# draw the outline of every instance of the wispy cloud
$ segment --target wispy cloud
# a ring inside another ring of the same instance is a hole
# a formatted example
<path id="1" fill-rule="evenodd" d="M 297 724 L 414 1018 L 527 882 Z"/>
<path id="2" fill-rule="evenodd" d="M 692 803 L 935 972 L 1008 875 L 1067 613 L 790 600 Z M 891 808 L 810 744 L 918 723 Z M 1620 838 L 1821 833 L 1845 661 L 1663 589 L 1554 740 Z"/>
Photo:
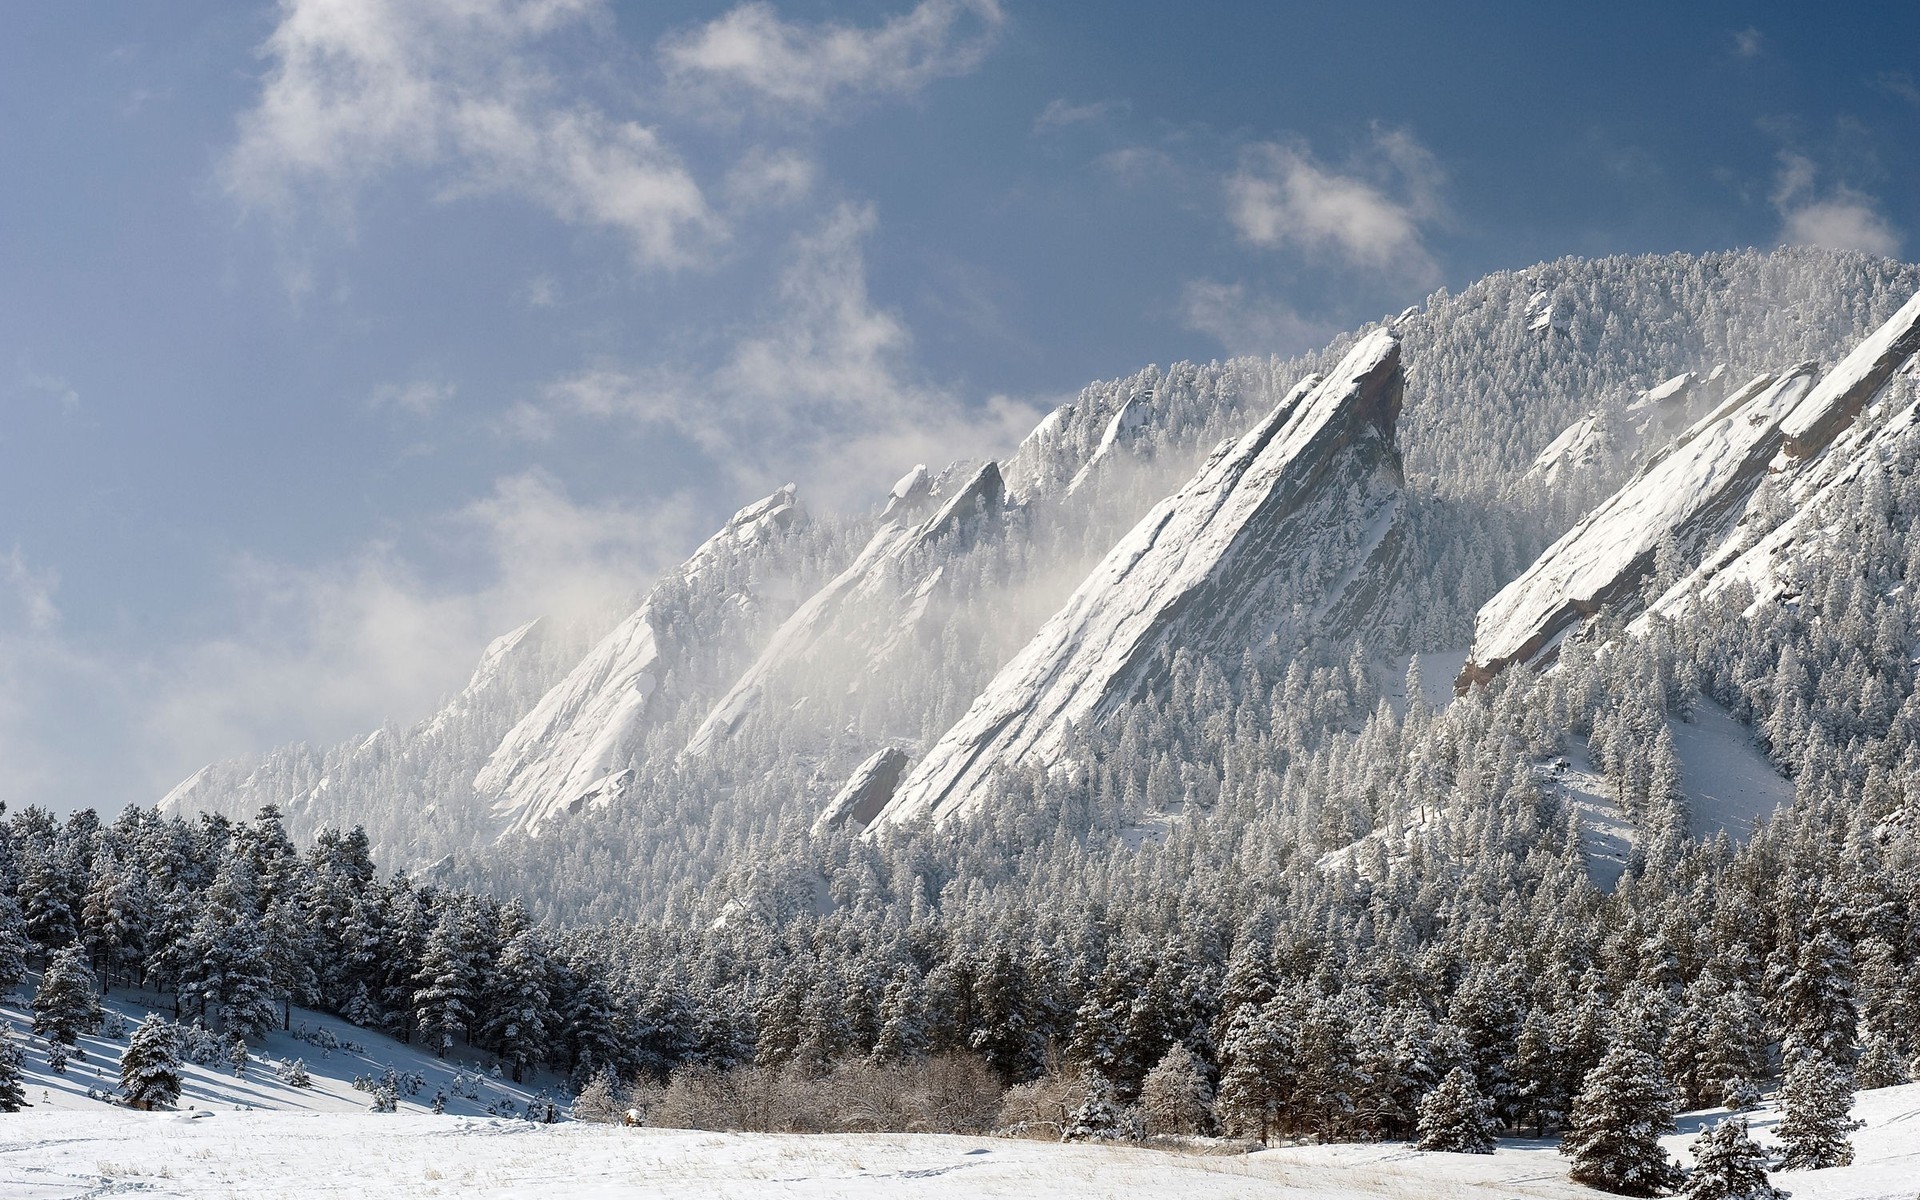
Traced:
<path id="1" fill-rule="evenodd" d="M 1118 100 L 1103 100 L 1076 105 L 1064 99 L 1055 99 L 1049 103 L 1035 119 L 1032 131 L 1037 135 L 1050 133 L 1075 126 L 1098 122 L 1111 114 L 1126 110 L 1127 102 Z"/>
<path id="2" fill-rule="evenodd" d="M 398 410 L 416 417 L 430 416 L 457 394 L 457 387 L 452 381 L 418 379 L 405 383 L 388 383 L 375 388 L 368 401 L 374 408 Z"/>
<path id="3" fill-rule="evenodd" d="M 0 563 L 7 588 L 27 628 L 36 632 L 50 630 L 59 623 L 61 613 L 54 599 L 59 583 L 59 573 L 51 568 L 34 568 L 26 559 L 18 545 Z"/>
<path id="4" fill-rule="evenodd" d="M 1425 244 L 1425 229 L 1444 215 L 1438 192 L 1445 178 L 1432 155 L 1405 131 L 1377 129 L 1369 145 L 1344 169 L 1335 170 L 1316 160 L 1302 144 L 1265 142 L 1243 150 L 1239 168 L 1226 179 L 1229 218 L 1242 240 L 1257 247 L 1292 246 L 1310 253 L 1329 255 L 1349 265 L 1402 276 L 1425 284 L 1438 276 L 1438 268 Z"/>
<path id="5" fill-rule="evenodd" d="M 146 665 L 148 695 L 130 698 L 132 724 L 159 790 L 205 761 L 298 738 L 324 741 L 360 732 L 381 719 L 417 720 L 462 683 L 487 640 L 536 616 L 604 623 L 627 606 L 633 595 L 701 535 L 693 508 L 678 497 L 665 497 L 642 508 L 578 502 L 548 475 L 529 473 L 499 478 L 489 493 L 412 531 L 470 566 L 456 578 L 429 578 L 391 544 L 375 543 L 339 561 L 304 566 L 246 557 L 230 564 L 226 583 L 240 620 L 224 635 L 173 649 Z"/>
<path id="6" fill-rule="evenodd" d="M 1816 188 L 1817 171 L 1813 162 L 1802 154 L 1783 150 L 1771 198 L 1783 221 L 1779 236 L 1781 243 L 1863 251 L 1888 257 L 1898 257 L 1904 240 L 1873 197 L 1841 184 L 1823 191 Z"/>
<path id="7" fill-rule="evenodd" d="M 868 292 L 864 246 L 875 226 L 874 212 L 865 206 L 840 205 L 817 227 L 793 239 L 773 302 L 760 321 L 736 342 L 717 369 L 647 372 L 603 363 L 556 381 L 508 415 L 507 431 L 535 438 L 548 436 L 562 419 L 616 420 L 645 428 L 668 429 L 697 446 L 742 489 L 757 489 L 795 478 L 826 506 L 862 506 L 906 464 L 990 453 L 1014 445 L 1040 415 L 1038 408 L 1003 397 L 975 406 L 924 377 L 913 362 L 911 333 L 897 315 L 876 304 Z"/>
<path id="8" fill-rule="evenodd" d="M 1231 355 L 1290 354 L 1326 342 L 1336 331 L 1331 324 L 1306 318 L 1289 306 L 1273 298 L 1254 294 L 1244 284 L 1197 280 L 1187 284 L 1182 297 L 1181 320 L 1189 328 L 1213 338 Z"/>
<path id="9" fill-rule="evenodd" d="M 600 0 L 462 0 L 458 3 L 407 3 L 402 0 L 283 0 L 280 23 L 261 50 L 269 63 L 256 104 L 243 115 L 222 171 L 227 190 L 244 205 L 290 217 L 317 195 L 334 218 L 348 218 L 360 188 L 397 167 L 430 171 L 442 197 L 505 192 L 542 207 L 562 221 L 609 230 L 625 237 L 638 265 L 669 269 L 695 263 L 725 231 L 687 167 L 652 127 L 613 115 L 565 91 L 559 77 L 542 69 L 535 51 L 554 32 L 599 15 Z"/>
<path id="10" fill-rule="evenodd" d="M 1736 58 L 1751 59 L 1760 57 L 1765 51 L 1765 37 L 1757 27 L 1749 27 L 1733 32 L 1730 40 L 1732 52 Z"/>
<path id="11" fill-rule="evenodd" d="M 693 88 L 716 87 L 747 94 L 774 106 L 817 112 L 843 97 L 882 93 L 909 94 L 937 79 L 964 74 L 976 68 L 993 45 L 1005 19 L 997 0 L 923 0 L 916 7 L 869 28 L 840 23 L 805 24 L 783 20 L 770 3 L 746 3 L 712 21 L 663 40 L 659 51 L 673 83 Z"/>

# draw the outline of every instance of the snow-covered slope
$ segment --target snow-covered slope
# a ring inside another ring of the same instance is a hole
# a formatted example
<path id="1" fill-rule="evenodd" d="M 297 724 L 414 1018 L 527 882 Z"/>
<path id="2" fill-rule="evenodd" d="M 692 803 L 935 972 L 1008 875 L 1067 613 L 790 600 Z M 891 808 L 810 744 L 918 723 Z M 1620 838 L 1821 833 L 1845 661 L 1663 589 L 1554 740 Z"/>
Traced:
<path id="1" fill-rule="evenodd" d="M 1153 683 L 1166 646 L 1258 646 L 1271 634 L 1297 635 L 1305 624 L 1339 626 L 1369 602 L 1395 549 L 1391 532 L 1401 506 L 1401 475 L 1392 437 L 1404 387 L 1397 338 L 1378 330 L 1359 341 L 1329 378 L 1305 380 L 1239 442 L 1223 445 L 1183 489 L 1159 505 L 1112 550 L 1062 609 L 991 682 L 966 715 L 934 746 L 879 817 L 884 822 L 947 816 L 974 806 L 997 768 L 1053 764 L 1070 728 L 1098 722 Z"/>
<path id="2" fill-rule="evenodd" d="M 653 596 L 609 634 L 505 736 L 473 781 L 477 791 L 495 798 L 494 813 L 512 829 L 535 835 L 546 821 L 591 802 L 606 803 L 620 793 L 624 780 L 620 755 L 643 718 L 664 669 Z M 739 512 L 670 577 L 682 580 L 698 574 L 722 547 L 768 539 L 792 524 L 800 514 L 791 484 Z"/>
<path id="3" fill-rule="evenodd" d="M 240 1196 L 305 1200 L 313 1195 L 552 1197 L 835 1198 L 1016 1196 L 1032 1200 L 1116 1195 L 1149 1200 L 1194 1197 L 1356 1200 L 1438 1197 L 1575 1200 L 1603 1195 L 1567 1179 L 1568 1164 L 1552 1141 L 1502 1139 L 1493 1155 L 1421 1152 L 1397 1142 L 1286 1146 L 1250 1154 L 1182 1153 L 1113 1144 L 1072 1144 L 930 1134 L 732 1134 L 416 1115 L 225 1112 L 202 1118 L 103 1110 L 95 1113 L 29 1111 L 7 1117 L 8 1143 L 0 1165 L 0 1194 L 31 1200 L 69 1200 L 120 1193 L 186 1198 Z M 1908 1200 L 1920 1151 L 1920 1084 L 1859 1093 L 1854 1107 L 1856 1160 L 1848 1167 L 1772 1173 L 1772 1181 L 1801 1200 Z M 1662 1145 L 1679 1162 L 1691 1164 L 1691 1140 L 1727 1114 L 1716 1110 L 1681 1115 Z M 1773 1104 L 1748 1115 L 1755 1137 L 1768 1142 L 1780 1114 Z"/>
<path id="4" fill-rule="evenodd" d="M 1666 541 L 1688 565 L 1699 563 L 1716 572 L 1728 557 L 1724 549 L 1756 487 L 1769 470 L 1793 478 L 1822 456 L 1920 346 L 1920 295 L 1916 295 L 1815 383 L 1813 364 L 1801 364 L 1777 378 L 1757 378 L 1677 439 L 1618 492 L 1574 527 L 1482 608 L 1476 619 L 1473 652 L 1458 681 L 1461 688 L 1487 680 L 1513 662 L 1529 660 L 1549 650 L 1566 630 L 1605 607 L 1632 604 L 1655 569 L 1656 550 Z"/>
<path id="5" fill-rule="evenodd" d="M 868 665 L 884 662 L 895 644 L 910 633 L 925 612 L 944 570 L 937 564 L 914 582 L 900 603 L 876 614 L 871 602 L 891 596 L 901 567 L 913 556 L 963 529 L 979 516 L 998 511 L 1005 491 L 997 464 L 989 461 L 970 473 L 942 499 L 926 482 L 924 471 L 904 478 L 891 495 L 889 513 L 855 561 L 804 603 L 778 629 L 760 655 L 712 709 L 686 746 L 688 756 L 705 755 L 736 729 L 756 707 L 771 677 L 803 665 L 829 638 L 862 646 Z M 933 515 L 916 522 L 914 516 L 932 499 L 942 500 Z"/>
<path id="6" fill-rule="evenodd" d="M 1780 422 L 1811 390 L 1815 368 L 1805 363 L 1779 377 L 1763 376 L 1753 381 L 1681 437 L 1618 492 L 1580 522 L 1482 608 L 1476 620 L 1472 654 L 1460 678 L 1460 686 L 1489 679 L 1510 664 L 1536 657 L 1578 621 L 1632 594 L 1653 571 L 1656 548 L 1668 538 L 1683 552 L 1695 550 L 1751 493 L 1780 447 Z"/>
<path id="7" fill-rule="evenodd" d="M 522 1113 L 528 1100 L 543 1092 L 564 1104 L 566 1081 L 535 1072 L 519 1085 L 495 1074 L 496 1061 L 477 1052 L 459 1051 L 442 1060 L 419 1045 L 408 1044 L 330 1016 L 297 1007 L 291 1010 L 292 1031 L 277 1029 L 248 1046 L 252 1060 L 238 1076 L 224 1057 L 206 1064 L 183 1062 L 180 1110 L 227 1113 L 246 1108 L 311 1113 L 355 1113 L 368 1111 L 372 1095 L 352 1086 L 357 1077 L 381 1077 L 388 1069 L 419 1080 L 418 1088 L 402 1086 L 397 1095 L 400 1112 L 428 1113 L 436 1092 L 446 1092 L 448 1116 L 477 1116 L 504 1110 L 509 1100 Z M 168 1114 L 135 1114 L 110 1107 L 119 1086 L 119 1065 L 132 1029 L 150 1012 L 174 1019 L 172 997 L 116 988 L 100 1000 L 108 1015 L 108 1031 L 79 1037 L 83 1057 L 70 1057 L 63 1072 L 54 1072 L 47 1063 L 45 1042 L 27 1035 L 34 1018 L 24 999 L 38 984 L 32 976 L 12 995 L 0 997 L 0 1019 L 12 1023 L 23 1050 L 23 1083 L 32 1112 L 118 1116 L 167 1123 L 179 1118 Z M 297 1059 L 306 1067 L 311 1087 L 293 1087 L 276 1074 L 278 1063 Z M 22 1195 L 10 1188 L 0 1173 L 0 1196 Z M 20 1118 L 17 1114 L 0 1116 L 0 1126 Z"/>

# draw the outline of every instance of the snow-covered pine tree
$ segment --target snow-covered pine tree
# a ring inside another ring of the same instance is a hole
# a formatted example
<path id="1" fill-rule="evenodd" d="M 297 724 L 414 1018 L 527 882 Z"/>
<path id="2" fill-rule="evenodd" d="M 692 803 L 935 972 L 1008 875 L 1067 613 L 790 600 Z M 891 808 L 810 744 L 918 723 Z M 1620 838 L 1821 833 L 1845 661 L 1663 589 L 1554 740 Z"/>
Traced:
<path id="1" fill-rule="evenodd" d="M 23 1056 L 19 1041 L 11 1022 L 0 1018 L 0 1112 L 16 1112 L 27 1105 L 22 1075 Z"/>
<path id="2" fill-rule="evenodd" d="M 1069 1120 L 1062 1134 L 1062 1141 L 1113 1140 L 1120 1135 L 1122 1120 L 1121 1106 L 1115 1096 L 1115 1090 L 1111 1082 L 1097 1072 L 1088 1074 L 1085 1099 Z"/>
<path id="3" fill-rule="evenodd" d="M 909 965 L 901 965 L 883 990 L 880 1011 L 880 1027 L 871 1056 L 875 1062 L 899 1061 L 924 1055 L 929 1045 L 924 1016 L 924 996 L 918 977 Z"/>
<path id="4" fill-rule="evenodd" d="M 1789 1193 L 1773 1187 L 1768 1178 L 1768 1154 L 1750 1137 L 1746 1120 L 1729 1117 L 1718 1122 L 1689 1143 L 1695 1162 L 1681 1194 L 1691 1200 L 1788 1200 Z"/>
<path id="5" fill-rule="evenodd" d="M 121 1060 L 121 1088 L 128 1104 L 142 1110 L 173 1105 L 179 1099 L 182 1086 L 179 1031 L 172 1024 L 156 1014 L 149 1014 L 134 1031 Z"/>
<path id="6" fill-rule="evenodd" d="M 31 1003 L 34 1014 L 32 1033 L 68 1047 L 75 1045 L 79 1035 L 96 1030 L 104 1013 L 98 1001 L 98 983 L 85 961 L 82 950 L 77 946 L 70 945 L 54 954 L 43 974 L 40 985 Z"/>
<path id="7" fill-rule="evenodd" d="M 10 995 L 28 973 L 28 958 L 33 946 L 27 936 L 26 925 L 17 900 L 10 890 L 0 890 L 0 997 Z"/>
<path id="8" fill-rule="evenodd" d="M 1265 1142 L 1270 1137 L 1283 1100 L 1288 1046 L 1284 1033 L 1277 1026 L 1276 999 L 1259 1006 L 1244 1004 L 1229 1026 L 1222 1052 L 1223 1069 L 1216 1102 L 1216 1116 L 1230 1132 Z"/>
<path id="9" fill-rule="evenodd" d="M 1147 1074 L 1142 1083 L 1140 1106 L 1147 1134 L 1189 1136 L 1205 1132 L 1211 1120 L 1211 1096 L 1201 1061 L 1185 1044 L 1177 1041 Z"/>
<path id="10" fill-rule="evenodd" d="M 455 898 L 443 906 L 429 936 L 415 976 L 417 984 L 413 999 L 418 1025 L 438 1056 L 444 1058 L 458 1037 L 466 1036 L 475 1011 L 479 983 L 464 906 Z"/>
<path id="11" fill-rule="evenodd" d="M 1852 1080 L 1830 1061 L 1815 1053 L 1799 1057 L 1787 1070 L 1779 1097 L 1785 1116 L 1775 1131 L 1784 1148 L 1783 1169 L 1806 1170 L 1845 1166 L 1852 1162 L 1854 1153 L 1849 1134 L 1859 1125 L 1850 1117 L 1853 1100 Z"/>
<path id="12" fill-rule="evenodd" d="M 1571 1179 L 1600 1189 L 1628 1196 L 1654 1196 L 1681 1183 L 1680 1172 L 1660 1145 L 1659 1136 L 1673 1131 L 1674 1096 L 1657 1060 L 1644 1050 L 1615 1044 L 1588 1075 L 1571 1108 L 1568 1126 L 1562 1137 L 1562 1151 L 1572 1160 Z"/>
<path id="13" fill-rule="evenodd" d="M 548 989 L 549 967 L 541 934 L 528 928 L 512 938 L 502 952 L 494 973 L 491 989 L 493 997 L 484 1033 L 510 1068 L 513 1082 L 522 1082 L 524 1073 L 546 1057 L 549 1028 L 555 1020 Z"/>
<path id="14" fill-rule="evenodd" d="M 1435 1090 L 1420 1102 L 1418 1113 L 1418 1148 L 1423 1150 L 1478 1154 L 1493 1154 L 1497 1126 L 1492 1114 L 1492 1104 L 1480 1091 L 1471 1073 L 1463 1066 L 1455 1066 Z"/>

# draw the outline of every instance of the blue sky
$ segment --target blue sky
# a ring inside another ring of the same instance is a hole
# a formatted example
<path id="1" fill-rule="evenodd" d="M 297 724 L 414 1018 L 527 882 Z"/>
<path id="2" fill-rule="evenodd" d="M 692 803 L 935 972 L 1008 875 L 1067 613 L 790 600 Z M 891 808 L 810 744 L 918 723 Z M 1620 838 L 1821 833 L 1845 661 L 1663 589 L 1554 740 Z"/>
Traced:
<path id="1" fill-rule="evenodd" d="M 1920 9 L 1911 4 L 1037 5 L 1014 0 L 637 4 L 610 0 L 294 0 L 137 5 L 77 2 L 12 8 L 0 68 L 0 800 L 64 808 L 147 802 L 206 759 L 417 718 L 461 682 L 485 638 L 544 612 L 585 612 L 642 585 L 741 504 L 791 479 L 815 508 L 861 507 L 913 462 L 1009 449 L 1033 419 L 1088 380 L 1180 359 L 1295 349 L 1483 274 L 1552 257 L 1815 242 L 1908 257 L 1920 251 Z"/>

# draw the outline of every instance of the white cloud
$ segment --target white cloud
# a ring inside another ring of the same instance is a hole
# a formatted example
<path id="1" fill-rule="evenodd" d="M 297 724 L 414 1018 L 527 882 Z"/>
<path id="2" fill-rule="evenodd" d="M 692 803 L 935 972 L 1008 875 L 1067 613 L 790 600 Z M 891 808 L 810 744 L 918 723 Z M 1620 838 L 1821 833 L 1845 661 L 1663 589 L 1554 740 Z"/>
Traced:
<path id="1" fill-rule="evenodd" d="M 81 407 L 81 398 L 76 388 L 64 377 L 28 368 L 24 368 L 21 375 L 21 384 L 26 390 L 49 396 L 58 402 L 64 411 L 75 414 Z"/>
<path id="2" fill-rule="evenodd" d="M 692 509 L 681 497 L 650 503 L 645 509 L 577 503 L 553 480 L 538 473 L 498 479 L 490 495 L 436 520 L 424 534 L 438 552 L 469 562 L 458 582 L 431 582 L 414 562 L 390 544 L 375 544 L 344 560 L 310 567 L 250 559 L 233 563 L 227 582 L 242 619 L 225 635 L 166 652 L 146 667 L 145 695 L 129 696 L 130 718 L 155 795 L 203 762 L 296 739 L 325 742 L 359 733 L 389 719 L 404 722 L 424 718 L 441 698 L 461 686 L 488 640 L 538 615 L 605 627 L 633 596 L 702 534 Z"/>
<path id="3" fill-rule="evenodd" d="M 720 86 L 747 92 L 777 107 L 819 110 L 843 96 L 871 93 L 908 94 L 939 78 L 965 74 L 975 68 L 993 45 L 1004 19 L 997 0 L 923 0 L 916 7 L 869 29 L 835 22 L 813 25 L 784 21 L 770 3 L 747 3 L 708 23 L 665 39 L 659 48 L 670 77 L 680 87 Z"/>
<path id="4" fill-rule="evenodd" d="M 1748 27 L 1733 33 L 1732 38 L 1733 53 L 1737 58 L 1750 59 L 1759 57 L 1764 51 L 1764 36 L 1761 31 L 1754 27 Z"/>
<path id="5" fill-rule="evenodd" d="M 403 384 L 389 383 L 376 388 L 370 397 L 370 404 L 376 408 L 398 409 L 416 417 L 427 417 L 456 395 L 458 389 L 453 382 L 422 379 Z"/>
<path id="6" fill-rule="evenodd" d="M 1816 190 L 1816 169 L 1810 159 L 1794 152 L 1782 152 L 1772 198 L 1783 222 L 1779 236 L 1781 243 L 1856 250 L 1887 257 L 1899 257 L 1904 239 L 1895 226 L 1881 213 L 1874 198 L 1842 185 L 1822 194 Z"/>
<path id="7" fill-rule="evenodd" d="M 1073 104 L 1063 99 L 1055 99 L 1048 104 L 1036 118 L 1033 125 L 1033 133 L 1038 134 L 1050 133 L 1077 125 L 1093 123 L 1126 106 L 1124 101 L 1105 100 L 1081 104 Z"/>
<path id="8" fill-rule="evenodd" d="M 726 196 L 736 205 L 746 208 L 762 208 L 789 205 L 804 199 L 813 191 L 819 176 L 818 165 L 808 156 L 792 148 L 772 149 L 757 147 L 745 153 L 728 173 L 725 183 Z"/>
<path id="9" fill-rule="evenodd" d="M 1214 338 L 1229 355 L 1291 354 L 1326 342 L 1336 331 L 1332 326 L 1304 318 L 1290 307 L 1274 299 L 1253 294 L 1243 285 L 1200 280 L 1190 282 L 1184 290 L 1181 315 L 1185 326 Z"/>
<path id="10" fill-rule="evenodd" d="M 907 465 L 999 452 L 1017 443 L 1041 414 L 1035 407 L 999 396 L 977 406 L 922 378 L 911 361 L 912 336 L 898 316 L 875 305 L 867 289 L 864 244 L 876 223 L 871 209 L 842 204 L 816 229 L 793 240 L 771 311 L 738 342 L 719 367 L 710 371 L 636 370 L 604 363 L 555 382 L 536 401 L 517 406 L 504 425 L 508 431 L 535 438 L 551 436 L 555 421 L 566 417 L 608 420 L 670 430 L 699 447 L 743 494 L 795 478 L 814 503 L 864 507 Z"/>
<path id="11" fill-rule="evenodd" d="M 262 49 L 269 63 L 257 104 L 240 118 L 237 140 L 222 165 L 225 185 L 241 203 L 289 216 L 317 194 L 339 219 L 350 213 L 355 195 L 366 183 L 400 166 L 430 170 L 447 198 L 485 192 L 509 193 L 541 206 L 563 221 L 607 229 L 627 238 L 637 264 L 658 269 L 692 265 L 724 231 L 690 172 L 653 129 L 563 95 L 559 77 L 541 70 L 536 52 L 543 38 L 600 13 L 599 0 L 282 0 L 281 22 Z"/>
<path id="12" fill-rule="evenodd" d="M 17 544 L 5 559 L 0 559 L 0 565 L 4 565 L 5 582 L 28 629 L 37 632 L 49 631 L 59 623 L 60 612 L 54 600 L 59 583 L 59 573 L 51 568 L 35 568 L 28 563 Z"/>
<path id="13" fill-rule="evenodd" d="M 1239 168 L 1227 179 L 1228 216 L 1241 239 L 1260 248 L 1290 245 L 1312 252 L 1333 255 L 1347 264 L 1427 282 L 1438 276 L 1437 266 L 1424 243 L 1424 228 L 1443 215 L 1438 193 L 1443 176 L 1431 155 L 1405 132 L 1377 129 L 1371 144 L 1346 172 L 1326 168 L 1302 146 L 1268 142 L 1244 150 Z"/>

